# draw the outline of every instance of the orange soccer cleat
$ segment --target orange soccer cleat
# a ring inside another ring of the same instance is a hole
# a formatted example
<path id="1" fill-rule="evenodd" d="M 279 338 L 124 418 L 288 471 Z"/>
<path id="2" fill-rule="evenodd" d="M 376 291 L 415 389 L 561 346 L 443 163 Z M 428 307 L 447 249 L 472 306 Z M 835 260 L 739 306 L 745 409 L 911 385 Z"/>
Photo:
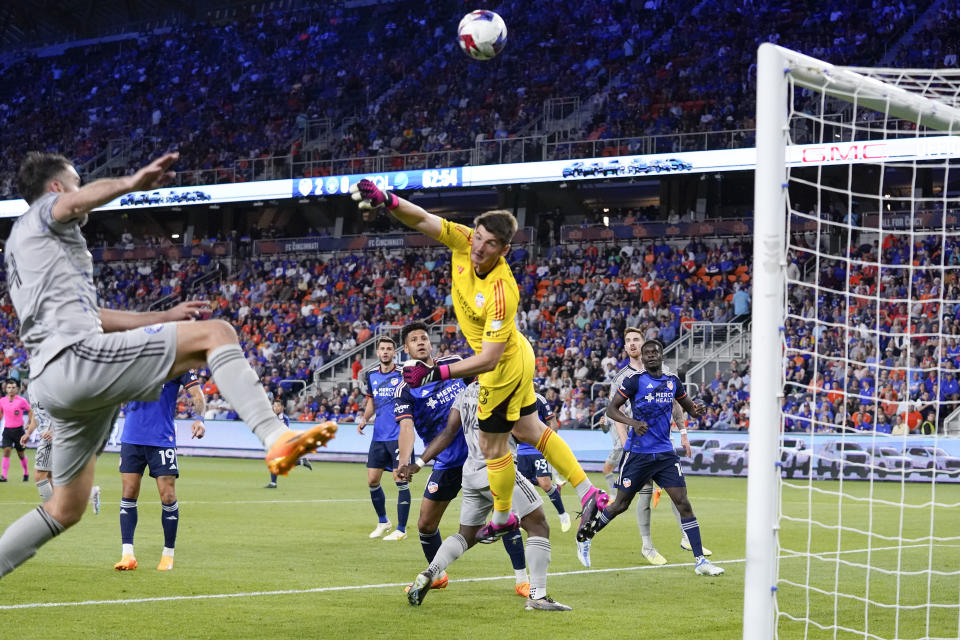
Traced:
<path id="1" fill-rule="evenodd" d="M 133 555 L 123 555 L 121 561 L 120 561 L 114 565 L 114 569 L 120 571 L 130 571 L 135 570 L 139 567 L 137 561 Z"/>
<path id="2" fill-rule="evenodd" d="M 529 598 L 530 594 L 530 582 L 524 582 L 515 584 L 515 590 L 518 596 L 526 598 Z"/>
<path id="3" fill-rule="evenodd" d="M 326 446 L 326 443 L 334 437 L 337 430 L 337 423 L 330 421 L 315 425 L 306 431 L 290 431 L 281 435 L 268 452 L 266 456 L 266 463 L 270 472 L 277 475 L 287 475 L 301 456 L 314 451 L 320 446 Z"/>
<path id="4" fill-rule="evenodd" d="M 659 487 L 654 490 L 652 501 L 652 505 L 655 509 L 657 507 L 661 498 L 662 493 L 662 489 Z"/>
<path id="5" fill-rule="evenodd" d="M 174 558 L 163 554 L 157 568 L 158 571 L 168 571 L 173 569 L 174 563 Z"/>

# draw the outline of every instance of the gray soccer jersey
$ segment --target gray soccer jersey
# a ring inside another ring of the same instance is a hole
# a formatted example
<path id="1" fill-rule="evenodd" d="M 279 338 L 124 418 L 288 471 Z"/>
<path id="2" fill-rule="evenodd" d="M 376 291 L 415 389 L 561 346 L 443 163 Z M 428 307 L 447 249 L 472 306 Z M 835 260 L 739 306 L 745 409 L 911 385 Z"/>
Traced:
<path id="1" fill-rule="evenodd" d="M 468 456 L 463 466 L 462 485 L 463 489 L 483 489 L 489 486 L 486 468 L 486 460 L 480 448 L 479 441 L 479 425 L 477 415 L 477 410 L 479 390 L 479 383 L 473 382 L 459 394 L 452 407 L 457 409 L 461 415 L 462 429 L 468 449 Z M 509 444 L 511 453 L 515 456 L 517 447 L 515 439 L 510 435 Z"/>
<path id="2" fill-rule="evenodd" d="M 30 376 L 35 379 L 53 358 L 67 347 L 89 336 L 102 333 L 95 287 L 92 279 L 93 261 L 77 221 L 62 223 L 53 218 L 52 208 L 59 194 L 51 192 L 36 200 L 14 225 L 6 245 L 5 259 L 9 292 L 21 325 L 20 336 L 30 356 Z"/>

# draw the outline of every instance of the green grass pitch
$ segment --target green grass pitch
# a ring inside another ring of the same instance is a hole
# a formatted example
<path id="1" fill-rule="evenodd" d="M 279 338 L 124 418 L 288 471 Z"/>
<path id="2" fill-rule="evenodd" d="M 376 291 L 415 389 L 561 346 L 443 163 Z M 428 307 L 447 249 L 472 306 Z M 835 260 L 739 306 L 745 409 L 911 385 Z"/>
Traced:
<path id="1" fill-rule="evenodd" d="M 652 568 L 642 559 L 633 510 L 610 525 L 594 542 L 592 569 L 584 570 L 575 557 L 574 530 L 562 534 L 553 505 L 544 504 L 552 530 L 551 597 L 574 608 L 573 612 L 527 612 L 513 590 L 512 568 L 501 544 L 474 547 L 450 569 L 451 584 L 445 591 L 431 592 L 420 609 L 408 606 L 402 588 L 426 565 L 416 535 L 416 516 L 426 476 L 422 471 L 413 482 L 412 535 L 403 543 L 367 539 L 375 523 L 362 464 L 315 463 L 313 472 L 298 468 L 274 490 L 265 490 L 266 470 L 258 461 L 182 457 L 178 491 L 181 513 L 175 570 L 163 573 L 155 570 L 162 545 L 159 502 L 152 481 L 146 477 L 140 499 L 136 546 L 139 570 L 123 573 L 111 569 L 120 556 L 117 456 L 105 454 L 99 462 L 97 482 L 104 488 L 104 507 L 99 517 L 89 513 L 78 526 L 45 546 L 37 556 L 0 582 L 0 620 L 5 633 L 17 638 L 380 638 L 402 636 L 449 638 L 509 638 L 738 638 L 741 634 L 746 480 L 733 478 L 689 477 L 690 496 L 714 560 L 727 570 L 723 577 L 705 578 L 694 575 L 691 555 L 679 548 L 680 531 L 667 504 L 663 503 L 653 513 L 653 539 L 671 564 Z M 0 485 L 0 526 L 4 526 L 37 503 L 35 484 L 15 481 Z M 817 585 L 832 588 L 826 566 L 806 568 L 806 560 L 786 560 L 782 567 Z M 863 538 L 844 534 L 839 543 L 853 561 L 865 559 Z M 956 575 L 933 581 L 939 598 L 958 603 Z M 842 578 L 851 594 L 863 589 L 863 570 L 844 566 Z M 928 547 L 902 554 L 899 562 L 922 569 L 929 564 Z M 936 512 L 936 526 L 960 531 L 960 517 L 955 509 Z M 941 633 L 957 635 L 957 607 L 934 621 Z M 927 598 L 927 579 L 909 581 L 900 597 Z M 456 532 L 459 501 L 453 501 L 440 528 L 444 536 Z M 805 510 L 806 494 L 786 491 L 784 512 Z M 840 601 L 839 608 L 848 623 L 863 619 L 865 608 Z M 796 546 L 806 539 L 806 526 L 788 526 L 783 540 Z M 782 589 L 793 611 L 804 612 L 805 603 L 798 590 Z M 938 487 L 937 501 L 951 503 L 960 499 L 959 487 Z M 874 598 L 891 597 L 889 579 L 875 576 Z M 831 512 L 836 522 L 836 498 L 817 496 L 826 521 Z M 384 483 L 390 520 L 395 520 L 395 490 L 390 481 Z M 908 487 L 908 500 L 929 500 L 930 487 Z M 803 626 L 783 623 L 780 637 L 803 637 Z M 874 491 L 899 500 L 899 485 L 876 485 Z M 934 548 L 957 567 L 958 547 Z M 816 544 L 836 549 L 837 539 L 819 531 Z M 890 527 L 899 527 L 899 513 L 892 508 L 877 517 L 890 517 Z M 577 511 L 574 493 L 566 487 L 565 500 L 569 511 Z M 833 598 L 817 597 L 816 610 L 833 607 Z M 833 637 L 832 633 L 810 629 L 807 638 Z M 915 518 L 930 528 L 929 509 Z M 901 637 L 916 637 L 900 626 Z M 817 483 L 829 490 L 839 483 Z"/>

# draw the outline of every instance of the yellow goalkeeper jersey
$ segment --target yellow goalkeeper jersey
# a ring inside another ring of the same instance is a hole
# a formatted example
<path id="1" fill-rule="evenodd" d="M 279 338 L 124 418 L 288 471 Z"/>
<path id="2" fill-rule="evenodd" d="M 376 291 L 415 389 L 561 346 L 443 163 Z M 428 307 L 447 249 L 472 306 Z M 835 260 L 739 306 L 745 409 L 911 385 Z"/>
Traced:
<path id="1" fill-rule="evenodd" d="M 452 250 L 451 267 L 452 271 L 451 296 L 456 316 L 462 332 L 475 353 L 481 352 L 482 342 L 507 342 L 501 361 L 506 361 L 519 352 L 521 335 L 517 328 L 515 320 L 519 298 L 519 291 L 511 269 L 504 258 L 500 257 L 495 267 L 483 277 L 478 276 L 473 269 L 470 258 L 472 231 L 469 227 L 443 219 L 439 240 Z"/>

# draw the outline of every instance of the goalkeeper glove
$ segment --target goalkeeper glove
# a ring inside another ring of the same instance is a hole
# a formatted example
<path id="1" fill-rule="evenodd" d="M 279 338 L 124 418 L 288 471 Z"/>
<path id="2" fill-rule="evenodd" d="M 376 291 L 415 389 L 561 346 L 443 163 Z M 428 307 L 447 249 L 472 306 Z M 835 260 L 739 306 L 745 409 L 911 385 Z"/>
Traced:
<path id="1" fill-rule="evenodd" d="M 358 202 L 358 208 L 361 210 L 371 210 L 380 208 L 385 206 L 389 210 L 396 208 L 399 204 L 399 198 L 391 192 L 382 190 L 372 181 L 368 179 L 363 179 L 351 187 L 351 196 L 353 200 Z"/>
<path id="2" fill-rule="evenodd" d="M 422 361 L 418 360 L 412 360 L 405 363 L 402 369 L 402 375 L 403 379 L 410 387 L 415 388 L 435 382 L 450 379 L 449 365 L 443 364 L 431 367 Z"/>

